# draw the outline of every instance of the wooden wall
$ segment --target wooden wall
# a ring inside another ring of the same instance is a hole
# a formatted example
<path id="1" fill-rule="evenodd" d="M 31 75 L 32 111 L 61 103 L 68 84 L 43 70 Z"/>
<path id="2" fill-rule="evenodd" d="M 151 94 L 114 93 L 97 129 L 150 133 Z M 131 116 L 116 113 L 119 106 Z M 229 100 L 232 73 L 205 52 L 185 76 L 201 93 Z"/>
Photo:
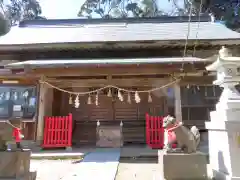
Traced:
<path id="1" fill-rule="evenodd" d="M 214 110 L 215 110 L 215 106 L 219 99 L 221 93 L 221 89 L 220 87 L 211 85 L 212 86 L 195 86 L 197 85 L 193 86 L 185 87 L 186 86 L 181 87 L 181 93 L 182 111 L 182 115 L 184 123 L 184 124 L 190 127 L 194 125 L 198 127 L 201 130 L 205 130 L 205 122 L 210 120 L 210 112 Z"/>
<path id="2" fill-rule="evenodd" d="M 24 140 L 34 140 L 35 138 L 35 132 L 36 122 L 24 122 L 23 132 L 22 132 L 24 135 Z"/>
<path id="3" fill-rule="evenodd" d="M 57 97 L 57 99 L 54 98 L 54 104 L 57 106 L 54 108 L 56 116 L 58 110 L 59 114 L 57 115 L 65 115 L 72 112 L 74 121 L 73 126 L 73 144 L 78 145 L 87 145 L 92 146 L 96 144 L 96 132 L 97 120 L 102 125 L 120 126 L 121 120 L 123 123 L 123 131 L 124 145 L 139 144 L 145 144 L 145 114 L 150 113 L 154 115 L 165 114 L 167 110 L 166 103 L 166 99 L 163 94 L 159 93 L 152 94 L 153 103 L 148 103 L 148 93 L 140 93 L 141 101 L 139 104 L 136 104 L 134 98 L 134 93 L 132 93 L 131 100 L 131 105 L 127 101 L 127 94 L 123 94 L 124 98 L 123 102 L 119 101 L 117 96 L 117 92 L 112 92 L 113 97 L 108 97 L 107 95 L 108 90 L 99 93 L 99 104 L 97 107 L 95 104 L 95 95 L 91 95 L 92 104 L 87 104 L 88 96 L 80 96 L 80 107 L 75 109 L 74 104 L 69 106 L 68 101 L 69 97 L 67 93 L 63 93 L 55 92 L 54 97 Z M 82 91 L 86 90 L 86 88 L 74 88 L 74 91 Z"/>

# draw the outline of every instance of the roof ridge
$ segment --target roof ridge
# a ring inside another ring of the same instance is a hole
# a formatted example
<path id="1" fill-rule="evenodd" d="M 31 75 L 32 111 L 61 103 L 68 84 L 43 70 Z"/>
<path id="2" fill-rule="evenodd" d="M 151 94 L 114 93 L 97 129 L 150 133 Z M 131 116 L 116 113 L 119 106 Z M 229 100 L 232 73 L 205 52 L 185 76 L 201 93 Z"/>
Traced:
<path id="1" fill-rule="evenodd" d="M 128 18 L 108 19 L 52 19 L 30 20 L 26 20 L 22 21 L 19 23 L 19 27 L 40 26 L 54 26 L 58 25 L 62 26 L 81 25 L 94 24 L 98 24 L 117 23 L 115 24 L 122 23 L 132 24 L 137 23 L 182 23 L 190 21 L 188 16 L 162 16 L 160 17 L 155 17 L 135 18 Z M 200 17 L 200 22 L 211 22 L 211 16 L 208 15 L 204 15 Z M 197 22 L 199 21 L 199 17 L 197 16 L 192 16 L 191 21 L 192 22 Z"/>

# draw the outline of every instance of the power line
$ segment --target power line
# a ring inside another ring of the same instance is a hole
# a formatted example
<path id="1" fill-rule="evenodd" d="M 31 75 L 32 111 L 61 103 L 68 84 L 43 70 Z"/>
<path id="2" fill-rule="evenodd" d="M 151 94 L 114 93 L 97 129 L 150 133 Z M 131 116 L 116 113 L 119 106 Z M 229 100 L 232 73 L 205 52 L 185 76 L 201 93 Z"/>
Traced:
<path id="1" fill-rule="evenodd" d="M 192 15 L 193 3 L 191 3 L 190 8 L 189 16 L 188 23 L 188 29 L 185 43 L 183 55 L 183 61 L 181 70 L 184 71 L 184 60 L 186 56 L 186 54 L 188 42 L 189 37 L 190 33 L 191 18 Z"/>
<path id="2" fill-rule="evenodd" d="M 196 48 L 198 44 L 197 45 L 198 41 L 198 36 L 199 32 L 200 22 L 202 10 L 203 4 L 203 0 L 201 0 L 199 7 L 198 20 L 198 24 L 197 28 L 196 37 L 194 45 L 193 56 L 195 56 Z"/>

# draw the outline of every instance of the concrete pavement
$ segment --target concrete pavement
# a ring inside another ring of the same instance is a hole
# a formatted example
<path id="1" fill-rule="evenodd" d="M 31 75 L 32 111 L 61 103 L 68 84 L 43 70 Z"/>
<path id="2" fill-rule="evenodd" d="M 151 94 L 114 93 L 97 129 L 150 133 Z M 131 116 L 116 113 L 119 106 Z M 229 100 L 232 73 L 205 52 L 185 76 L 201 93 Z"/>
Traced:
<path id="1" fill-rule="evenodd" d="M 81 159 L 77 160 L 78 159 L 72 160 L 31 160 L 31 171 L 37 171 L 37 180 L 44 180 L 48 179 L 55 180 L 72 180 L 87 179 L 89 180 L 98 178 L 100 180 L 114 180 L 117 172 L 118 162 L 119 164 L 120 151 L 119 149 L 113 150 L 107 150 L 106 152 L 102 151 L 98 152 L 93 152 L 87 155 L 81 163 Z"/>

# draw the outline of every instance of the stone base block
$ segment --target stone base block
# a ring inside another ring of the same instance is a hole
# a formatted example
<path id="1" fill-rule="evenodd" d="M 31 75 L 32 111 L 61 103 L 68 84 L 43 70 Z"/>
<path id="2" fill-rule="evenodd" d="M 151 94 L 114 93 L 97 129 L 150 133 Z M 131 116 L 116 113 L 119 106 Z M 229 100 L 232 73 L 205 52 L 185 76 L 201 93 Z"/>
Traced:
<path id="1" fill-rule="evenodd" d="M 0 152 L 0 177 L 7 177 L 11 178 L 12 177 L 19 177 L 24 176 L 29 173 L 30 165 L 30 159 L 31 153 L 30 151 L 26 151 L 22 152 L 23 151 L 18 151 L 12 152 L 14 151 L 10 151 L 8 152 Z"/>
<path id="2" fill-rule="evenodd" d="M 36 172 L 30 172 L 25 175 L 20 177 L 9 178 L 5 179 L 7 178 L 1 178 L 0 176 L 0 180 L 36 180 L 37 174 Z"/>
<path id="3" fill-rule="evenodd" d="M 229 175 L 222 172 L 216 170 L 212 170 L 213 175 L 213 179 L 220 180 L 240 180 L 240 177 L 233 177 Z"/>
<path id="4" fill-rule="evenodd" d="M 21 142 L 21 147 L 22 145 L 23 149 L 34 149 L 32 148 L 36 147 L 36 142 L 29 140 L 24 140 Z M 8 141 L 7 143 L 9 148 L 13 150 L 18 149 L 16 147 L 16 143 L 13 141 Z"/>
<path id="5" fill-rule="evenodd" d="M 19 177 L 14 177 L 8 178 L 4 177 L 0 177 L 0 180 L 36 180 L 36 172 L 29 172 L 29 173 L 23 176 Z"/>
<path id="6" fill-rule="evenodd" d="M 163 168 L 164 178 L 167 180 L 204 180 L 208 179 L 207 162 L 207 155 L 201 152 L 197 152 L 192 154 L 176 153 L 165 153 L 163 156 Z"/>
<path id="7" fill-rule="evenodd" d="M 26 178 L 22 180 L 36 180 L 37 174 L 37 172 L 29 172 L 28 175 L 27 175 L 23 178 Z"/>

